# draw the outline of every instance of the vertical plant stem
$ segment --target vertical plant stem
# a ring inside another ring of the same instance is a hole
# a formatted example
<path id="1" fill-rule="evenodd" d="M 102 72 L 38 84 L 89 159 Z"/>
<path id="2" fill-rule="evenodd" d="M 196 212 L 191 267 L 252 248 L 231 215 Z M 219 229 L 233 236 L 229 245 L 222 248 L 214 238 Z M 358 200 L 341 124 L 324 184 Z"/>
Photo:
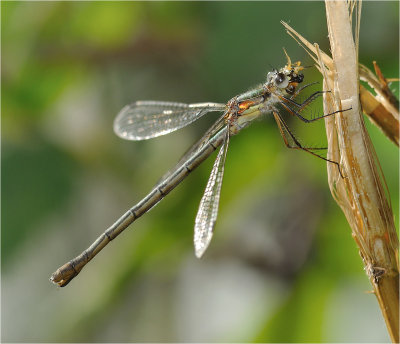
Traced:
<path id="1" fill-rule="evenodd" d="M 345 214 L 352 229 L 353 236 L 360 250 L 367 274 L 370 280 L 377 298 L 391 338 L 393 342 L 399 342 L 399 281 L 398 258 L 398 240 L 394 224 L 392 211 L 384 190 L 377 165 L 378 161 L 370 139 L 365 127 L 359 99 L 357 48 L 354 42 L 348 4 L 343 1 L 325 1 L 328 27 L 332 53 L 333 67 L 330 80 L 326 80 L 326 84 L 333 92 L 334 100 L 325 99 L 325 104 L 327 108 L 337 105 L 342 109 L 351 109 L 336 116 L 335 120 L 331 119 L 327 121 L 327 131 L 330 138 L 337 136 L 337 140 L 329 142 L 330 148 L 340 160 L 345 177 L 341 180 L 334 168 L 328 166 L 330 177 L 330 184 L 333 195 Z"/>
<path id="2" fill-rule="evenodd" d="M 332 164 L 328 164 L 328 180 L 332 195 L 344 213 L 352 231 L 352 235 L 359 248 L 360 254 L 387 326 L 390 337 L 393 342 L 399 342 L 399 282 L 398 251 L 399 244 L 394 222 L 392 210 L 383 186 L 384 178 L 379 162 L 365 127 L 359 93 L 358 42 L 361 2 L 325 1 L 327 21 L 332 54 L 332 58 L 320 51 L 317 44 L 313 45 L 288 25 L 282 22 L 288 32 L 307 52 L 315 61 L 324 78 L 324 90 L 329 92 L 324 94 L 324 113 L 330 113 L 339 109 L 347 110 L 325 119 L 328 143 L 328 157 L 340 163 L 344 179 L 340 175 L 338 169 Z M 356 38 L 353 39 L 351 19 L 354 8 L 358 16 Z"/>

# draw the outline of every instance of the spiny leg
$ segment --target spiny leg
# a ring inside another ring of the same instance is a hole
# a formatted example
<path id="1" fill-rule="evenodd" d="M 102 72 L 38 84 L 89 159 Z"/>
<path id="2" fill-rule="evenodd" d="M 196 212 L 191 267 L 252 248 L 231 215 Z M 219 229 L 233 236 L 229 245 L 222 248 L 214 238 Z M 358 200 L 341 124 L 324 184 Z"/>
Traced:
<path id="1" fill-rule="evenodd" d="M 280 102 L 281 105 L 290 113 L 294 115 L 304 122 L 306 123 L 310 123 L 323 118 L 333 115 L 337 113 L 342 113 L 342 112 L 350 110 L 351 108 L 343 110 L 338 110 L 331 113 L 316 117 L 310 120 L 304 117 L 298 112 L 295 110 L 291 108 L 286 104 L 284 102 Z M 287 100 L 287 98 L 284 99 Z"/>
<path id="2" fill-rule="evenodd" d="M 273 114 L 281 135 L 283 139 L 286 146 L 291 149 L 298 149 L 303 150 L 319 158 L 336 165 L 341 176 L 343 179 L 343 176 L 340 168 L 340 164 L 337 162 L 324 157 L 312 151 L 313 150 L 320 150 L 325 148 L 317 148 L 305 147 L 301 145 L 301 144 L 294 135 L 286 124 L 281 116 L 277 112 L 273 111 Z M 286 135 L 289 135 L 290 137 L 293 141 L 295 145 L 291 145 Z"/>
<path id="3" fill-rule="evenodd" d="M 317 82 L 313 82 L 302 86 L 296 90 L 293 94 L 293 95 L 290 96 L 290 99 L 294 99 L 296 96 L 306 88 L 313 85 L 318 84 L 320 83 L 316 81 Z"/>
<path id="4" fill-rule="evenodd" d="M 289 97 L 282 96 L 281 99 L 282 99 L 294 105 L 294 106 L 298 107 L 298 111 L 300 111 L 303 109 L 318 97 L 327 92 L 328 91 L 317 91 L 313 93 L 306 99 L 301 103 L 296 102 L 293 98 L 294 97 L 287 98 Z"/>
<path id="5" fill-rule="evenodd" d="M 289 129 L 287 125 L 280 116 L 273 112 L 276 121 L 278 126 L 278 128 L 286 146 L 289 148 L 294 149 L 311 150 L 325 150 L 328 148 L 324 147 L 306 147 L 300 144 L 300 143 Z M 295 144 L 295 146 L 291 145 L 286 135 L 289 135 Z M 317 155 L 318 157 L 323 159 L 326 160 L 324 157 Z M 316 154 L 312 152 L 308 152 L 314 155 L 316 155 Z M 283 123 L 285 124 L 281 124 L 281 120 Z M 278 118 L 276 117 L 279 116 Z"/>

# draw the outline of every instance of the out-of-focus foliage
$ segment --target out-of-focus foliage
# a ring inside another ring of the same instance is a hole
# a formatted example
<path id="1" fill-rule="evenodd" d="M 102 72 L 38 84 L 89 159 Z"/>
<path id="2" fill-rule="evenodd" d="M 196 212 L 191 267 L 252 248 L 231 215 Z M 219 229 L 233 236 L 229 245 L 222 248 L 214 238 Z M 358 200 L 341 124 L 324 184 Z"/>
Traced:
<path id="1" fill-rule="evenodd" d="M 2 340 L 10 342 L 86 342 L 173 341 L 348 342 L 387 341 L 388 337 L 375 298 L 365 292 L 370 288 L 345 218 L 329 195 L 324 162 L 302 153 L 286 149 L 272 120 L 267 117 L 232 139 L 227 159 L 219 216 L 213 241 L 204 258 L 199 261 L 193 255 L 192 234 L 195 214 L 213 162 L 211 157 L 165 200 L 108 247 L 66 288 L 58 290 L 48 282 L 48 277 L 56 268 L 82 251 L 123 212 L 144 196 L 158 179 L 213 121 L 212 115 L 185 129 L 162 138 L 136 143 L 121 140 L 112 133 L 113 118 L 125 104 L 141 99 L 170 100 L 186 102 L 216 101 L 223 102 L 263 81 L 268 70 L 285 64 L 283 46 L 294 60 L 302 60 L 305 65 L 313 64 L 305 53 L 283 30 L 279 20 L 284 20 L 311 41 L 318 42 L 322 50 L 329 51 L 323 2 L 1 2 L 2 98 Z M 371 67 L 373 59 L 377 61 L 386 77 L 398 77 L 399 22 L 397 2 L 364 2 L 361 27 L 360 62 Z M 367 119 L 367 124 L 388 184 L 395 215 L 398 220 L 398 150 Z M 324 146 L 323 122 L 308 126 L 288 118 L 290 124 L 304 144 Z M 307 80 L 318 81 L 318 74 L 311 68 L 305 72 Z M 316 102 L 310 113 L 321 111 L 321 103 Z"/>

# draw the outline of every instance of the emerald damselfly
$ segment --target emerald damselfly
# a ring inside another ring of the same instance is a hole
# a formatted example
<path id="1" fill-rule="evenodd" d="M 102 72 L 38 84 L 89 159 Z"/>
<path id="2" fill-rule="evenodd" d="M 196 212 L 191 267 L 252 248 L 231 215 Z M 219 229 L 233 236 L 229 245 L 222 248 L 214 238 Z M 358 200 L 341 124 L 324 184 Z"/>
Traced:
<path id="1" fill-rule="evenodd" d="M 230 137 L 237 134 L 256 119 L 265 114 L 272 113 L 286 145 L 290 148 L 300 149 L 339 166 L 337 162 L 328 159 L 316 153 L 319 148 L 304 147 L 293 134 L 281 115 L 281 110 L 286 110 L 304 122 L 308 123 L 341 111 L 342 110 L 308 119 L 300 113 L 323 92 L 319 91 L 313 93 L 300 103 L 295 100 L 299 93 L 314 83 L 299 86 L 305 78 L 301 72 L 304 68 L 300 62 L 292 63 L 287 55 L 287 65 L 278 70 L 274 69 L 267 74 L 266 82 L 251 90 L 234 97 L 225 104 L 219 103 L 204 103 L 188 104 L 172 102 L 148 101 L 137 101 L 123 108 L 117 116 L 114 123 L 114 132 L 123 139 L 137 141 L 149 139 L 170 133 L 192 123 L 209 112 L 222 112 L 220 116 L 197 143 L 190 148 L 171 171 L 164 176 L 143 199 L 126 212 L 85 250 L 78 256 L 65 264 L 52 274 L 50 280 L 61 287 L 66 286 L 82 269 L 90 261 L 111 241 L 115 238 L 137 219 L 147 212 L 159 202 L 219 147 L 221 146 L 214 164 L 196 216 L 194 230 L 195 255 L 200 258 L 204 253 L 210 243 L 216 222 L 225 163 Z"/>

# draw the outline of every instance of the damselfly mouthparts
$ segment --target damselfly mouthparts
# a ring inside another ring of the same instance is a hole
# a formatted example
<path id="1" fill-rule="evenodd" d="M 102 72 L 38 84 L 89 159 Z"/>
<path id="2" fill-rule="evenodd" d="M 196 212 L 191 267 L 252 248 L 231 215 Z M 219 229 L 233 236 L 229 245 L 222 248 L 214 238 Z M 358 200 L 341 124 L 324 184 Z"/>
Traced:
<path id="1" fill-rule="evenodd" d="M 123 139 L 132 140 L 144 140 L 167 134 L 183 127 L 189 124 L 210 112 L 221 112 L 223 113 L 205 134 L 181 159 L 177 164 L 143 199 L 124 214 L 111 226 L 88 248 L 75 258 L 65 264 L 52 274 L 50 280 L 60 286 L 65 286 L 80 272 L 82 268 L 102 250 L 105 246 L 133 222 L 148 211 L 161 200 L 210 155 L 221 146 L 214 164 L 195 220 L 194 235 L 194 243 L 196 256 L 201 257 L 209 245 L 217 217 L 218 207 L 225 163 L 230 137 L 237 134 L 254 120 L 267 113 L 272 113 L 286 145 L 290 148 L 301 149 L 307 152 L 339 166 L 337 162 L 330 160 L 315 153 L 316 148 L 303 147 L 293 134 L 279 112 L 283 109 L 289 112 L 304 122 L 308 123 L 333 114 L 331 113 L 310 119 L 306 118 L 301 114 L 305 107 L 323 93 L 319 91 L 312 94 L 304 101 L 300 103 L 295 101 L 296 96 L 311 84 L 298 87 L 303 81 L 304 76 L 300 72 L 304 69 L 299 61 L 293 64 L 287 55 L 288 62 L 285 67 L 269 72 L 265 83 L 256 88 L 232 98 L 227 104 L 211 103 L 186 104 L 173 102 L 141 101 L 136 102 L 123 108 L 116 118 L 114 124 L 114 132 Z"/>

